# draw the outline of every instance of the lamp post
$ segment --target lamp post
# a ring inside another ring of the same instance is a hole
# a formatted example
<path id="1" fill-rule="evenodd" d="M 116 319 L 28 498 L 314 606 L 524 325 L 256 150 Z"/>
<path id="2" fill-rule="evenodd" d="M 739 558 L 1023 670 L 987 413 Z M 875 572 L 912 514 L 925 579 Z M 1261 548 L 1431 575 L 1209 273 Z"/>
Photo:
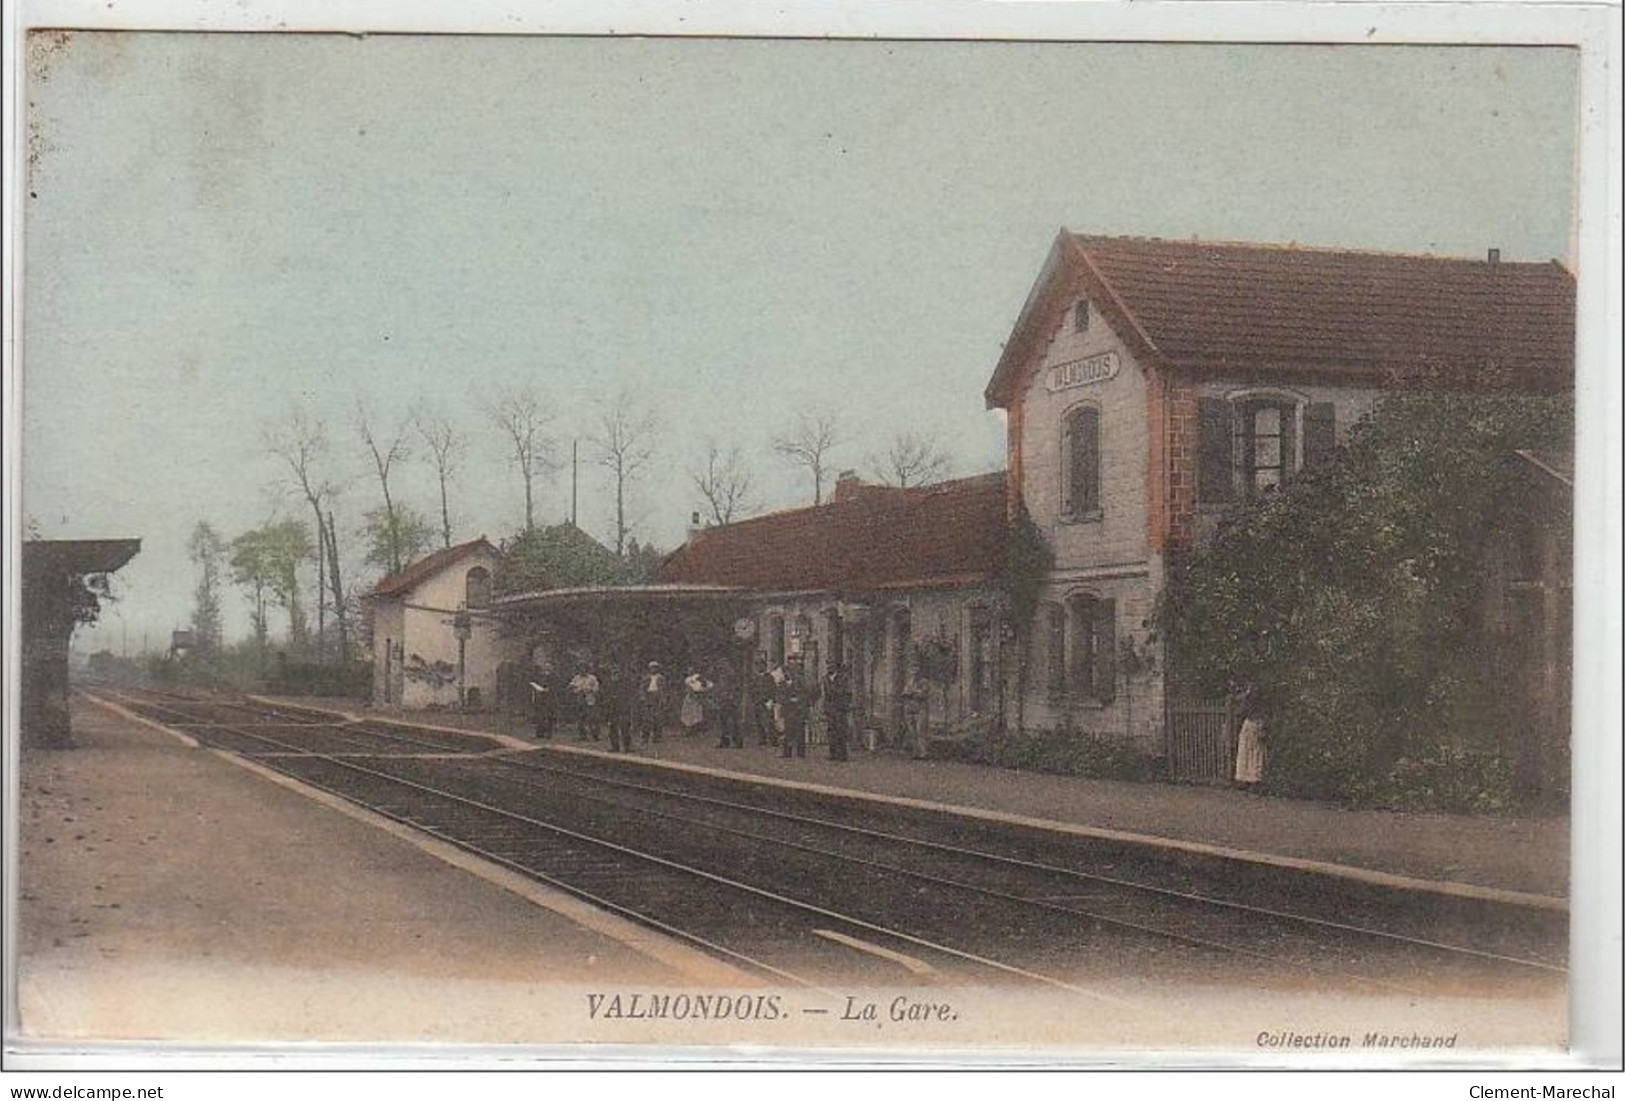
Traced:
<path id="1" fill-rule="evenodd" d="M 472 633 L 472 624 L 471 617 L 465 606 L 458 609 L 453 618 L 454 633 L 458 643 L 458 686 L 459 708 L 466 709 L 466 645 Z"/>

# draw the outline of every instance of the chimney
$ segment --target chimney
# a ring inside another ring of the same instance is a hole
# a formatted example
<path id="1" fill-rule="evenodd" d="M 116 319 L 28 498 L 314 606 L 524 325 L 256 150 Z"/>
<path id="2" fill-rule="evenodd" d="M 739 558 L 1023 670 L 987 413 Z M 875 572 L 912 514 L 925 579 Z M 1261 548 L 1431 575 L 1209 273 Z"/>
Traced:
<path id="1" fill-rule="evenodd" d="M 1490 264 L 1498 264 L 1500 261 L 1500 248 L 1490 248 L 1488 251 L 1487 262 Z"/>
<path id="2" fill-rule="evenodd" d="M 698 511 L 692 511 L 687 536 L 687 540 L 690 544 L 699 536 L 702 531 L 701 518 L 701 513 Z"/>
<path id="3" fill-rule="evenodd" d="M 839 472 L 830 500 L 836 502 L 854 499 L 857 495 L 862 483 L 855 470 L 849 469 Z"/>

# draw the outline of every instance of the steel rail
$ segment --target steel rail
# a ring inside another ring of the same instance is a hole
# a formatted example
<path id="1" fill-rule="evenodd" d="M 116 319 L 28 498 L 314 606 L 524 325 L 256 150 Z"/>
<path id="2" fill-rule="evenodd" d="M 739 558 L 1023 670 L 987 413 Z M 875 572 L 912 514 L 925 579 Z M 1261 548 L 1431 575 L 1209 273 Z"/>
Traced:
<path id="1" fill-rule="evenodd" d="M 499 806 L 378 770 L 345 756 L 301 750 L 301 759 L 319 761 L 381 781 L 582 843 L 773 902 L 799 912 L 883 936 L 1042 985 L 1058 988 L 1096 1001 L 1127 1007 L 1136 1003 L 1057 978 L 905 932 L 612 841 L 594 837 Z M 655 928 L 803 986 L 824 990 L 813 980 L 802 978 L 612 901 L 489 850 L 477 843 L 437 830 L 431 831 L 404 815 L 379 806 L 345 788 L 303 776 L 271 759 L 258 762 L 349 802 L 431 835 L 472 853 Z M 295 749 L 301 748 L 262 734 L 245 732 L 230 723 L 205 723 L 254 740 Z M 774 838 L 745 834 L 741 836 L 782 847 L 783 843 Z M 159 710 L 186 716 L 182 709 L 149 704 Z M 1051 908 L 1068 916 L 1080 916 L 1077 911 Z M 980 893 L 998 897 L 995 893 L 971 887 Z M 1024 902 L 1013 897 L 1005 901 Z"/>
<path id="2" fill-rule="evenodd" d="M 1565 966 L 1359 925 L 1100 874 L 1060 866 L 811 816 L 630 780 L 621 779 L 551 764 L 539 764 L 532 757 L 521 761 L 510 757 L 499 759 L 502 764 L 515 768 L 549 772 L 596 782 L 779 819 L 793 823 L 1020 868 L 1089 883 L 1097 883 L 1210 908 L 1351 935 L 1372 938 L 1461 957 L 1564 975 L 1569 972 Z M 1101 920 L 1118 920 L 1090 913 Z"/>

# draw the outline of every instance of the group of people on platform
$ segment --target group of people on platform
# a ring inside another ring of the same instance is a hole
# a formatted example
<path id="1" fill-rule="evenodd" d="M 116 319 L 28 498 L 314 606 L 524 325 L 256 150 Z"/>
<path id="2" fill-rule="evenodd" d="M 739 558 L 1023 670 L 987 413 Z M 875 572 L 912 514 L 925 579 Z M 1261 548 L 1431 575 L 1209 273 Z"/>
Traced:
<path id="1" fill-rule="evenodd" d="M 607 736 L 611 752 L 633 752 L 634 733 L 640 744 L 658 743 L 673 726 L 688 736 L 716 735 L 719 748 L 743 748 L 749 736 L 760 746 L 775 746 L 783 757 L 806 757 L 809 721 L 815 713 L 822 713 L 830 761 L 847 761 L 852 737 L 853 691 L 849 672 L 842 664 L 831 662 L 820 680 L 808 675 L 803 655 L 792 653 L 778 667 L 771 667 L 767 655 L 758 653 L 743 680 L 731 658 L 695 663 L 681 680 L 670 679 L 658 661 L 650 661 L 641 673 L 629 674 L 610 664 L 579 663 L 567 681 L 544 671 L 530 681 L 535 735 L 541 739 L 551 738 L 560 729 L 573 729 L 578 740 L 595 741 Z"/>

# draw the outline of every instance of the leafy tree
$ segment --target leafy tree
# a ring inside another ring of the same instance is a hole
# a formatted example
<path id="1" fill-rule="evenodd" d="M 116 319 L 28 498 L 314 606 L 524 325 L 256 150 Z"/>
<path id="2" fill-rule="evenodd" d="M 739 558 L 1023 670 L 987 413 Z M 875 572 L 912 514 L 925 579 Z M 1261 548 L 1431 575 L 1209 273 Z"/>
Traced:
<path id="1" fill-rule="evenodd" d="M 651 543 L 639 544 L 635 538 L 629 542 L 626 552 L 623 556 L 623 580 L 629 584 L 646 584 L 654 582 L 658 576 L 659 568 L 666 555 Z"/>
<path id="2" fill-rule="evenodd" d="M 200 521 L 195 527 L 188 541 L 188 554 L 198 571 L 192 620 L 196 649 L 200 656 L 208 657 L 219 653 L 222 640 L 222 621 L 220 599 L 220 584 L 228 552 L 226 541 L 206 522 Z"/>
<path id="3" fill-rule="evenodd" d="M 288 641 L 291 648 L 302 651 L 308 643 L 308 629 L 301 600 L 299 577 L 301 566 L 315 554 L 308 527 L 300 520 L 273 521 L 233 539 L 231 563 L 236 581 L 249 589 L 254 601 L 254 624 L 256 639 L 263 648 L 268 634 L 267 609 L 272 600 L 286 611 L 289 621 Z"/>
<path id="4" fill-rule="evenodd" d="M 1508 779 L 1521 739 L 1494 702 L 1500 696 L 1480 647 L 1485 535 L 1520 507 L 1507 474 L 1514 450 L 1566 448 L 1572 436 L 1572 404 L 1568 398 L 1396 393 L 1353 428 L 1345 447 L 1322 469 L 1303 474 L 1282 492 L 1236 511 L 1172 573 L 1158 616 L 1170 646 L 1170 666 L 1183 686 L 1212 695 L 1249 688 L 1270 732 L 1271 782 L 1288 792 L 1360 802 L 1422 801 L 1437 797 L 1442 772 L 1476 754 L 1485 768 L 1480 788 L 1451 798 L 1468 806 L 1492 806 L 1510 799 Z"/>
<path id="5" fill-rule="evenodd" d="M 430 521 L 417 510 L 397 504 L 393 509 L 375 509 L 365 514 L 366 563 L 392 574 L 425 554 L 435 541 L 435 531 Z"/>
<path id="6" fill-rule="evenodd" d="M 626 580 L 626 565 L 611 551 L 570 523 L 525 530 L 502 545 L 503 556 L 494 579 L 494 587 L 499 593 L 509 594 L 549 589 L 618 585 Z"/>

